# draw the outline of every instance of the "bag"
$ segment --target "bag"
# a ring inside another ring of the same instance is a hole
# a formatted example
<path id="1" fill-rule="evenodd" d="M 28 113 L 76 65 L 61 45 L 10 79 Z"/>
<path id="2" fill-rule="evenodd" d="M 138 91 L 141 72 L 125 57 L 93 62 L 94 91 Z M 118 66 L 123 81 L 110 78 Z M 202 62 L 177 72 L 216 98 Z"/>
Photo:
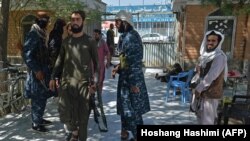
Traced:
<path id="1" fill-rule="evenodd" d="M 127 69 L 128 67 L 127 61 L 125 56 L 122 52 L 119 57 L 120 61 L 120 65 L 121 69 Z"/>

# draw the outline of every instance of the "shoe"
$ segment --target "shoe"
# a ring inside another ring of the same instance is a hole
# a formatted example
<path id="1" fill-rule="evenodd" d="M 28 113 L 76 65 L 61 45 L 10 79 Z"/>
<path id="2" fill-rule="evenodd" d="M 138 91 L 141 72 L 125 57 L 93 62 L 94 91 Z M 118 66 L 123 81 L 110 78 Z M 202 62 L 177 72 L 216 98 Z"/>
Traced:
<path id="1" fill-rule="evenodd" d="M 157 73 L 156 72 L 155 79 L 159 80 L 159 74 Z"/>
<path id="2" fill-rule="evenodd" d="M 65 141 L 70 141 L 70 140 L 72 136 L 72 132 L 68 132 L 66 133 L 65 134 Z"/>
<path id="3" fill-rule="evenodd" d="M 41 125 L 51 125 L 52 123 L 52 122 L 48 120 L 42 119 L 42 121 Z"/>
<path id="4" fill-rule="evenodd" d="M 125 131 L 127 130 L 123 131 L 122 130 L 121 137 L 121 141 L 135 141 L 134 137 L 133 136 L 131 131 Z"/>
<path id="5" fill-rule="evenodd" d="M 34 124 L 32 124 L 32 129 L 39 132 L 43 132 L 44 133 L 49 131 L 47 128 L 46 129 L 44 125 L 40 125 L 34 126 Z"/>

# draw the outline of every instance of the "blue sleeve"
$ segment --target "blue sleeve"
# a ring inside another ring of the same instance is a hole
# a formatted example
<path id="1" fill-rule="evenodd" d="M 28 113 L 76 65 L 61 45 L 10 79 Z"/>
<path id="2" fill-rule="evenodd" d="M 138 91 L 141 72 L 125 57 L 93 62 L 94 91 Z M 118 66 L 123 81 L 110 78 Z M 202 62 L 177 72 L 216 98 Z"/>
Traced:
<path id="1" fill-rule="evenodd" d="M 24 55 L 23 57 L 25 62 L 29 69 L 34 72 L 38 72 L 38 71 L 42 70 L 41 66 L 37 59 L 37 53 L 39 53 L 39 42 L 40 40 L 36 32 L 34 31 L 30 31 L 26 39 L 24 44 L 23 55 Z"/>
<path id="2" fill-rule="evenodd" d="M 125 53 L 127 63 L 129 67 L 128 68 L 128 80 L 130 85 L 133 86 L 137 86 L 141 79 L 140 75 L 142 70 L 142 66 L 143 52 L 143 48 L 141 43 L 140 38 L 132 34 L 131 34 L 127 36 L 126 40 L 128 41 L 126 45 L 127 45 L 126 50 L 126 55 Z"/>

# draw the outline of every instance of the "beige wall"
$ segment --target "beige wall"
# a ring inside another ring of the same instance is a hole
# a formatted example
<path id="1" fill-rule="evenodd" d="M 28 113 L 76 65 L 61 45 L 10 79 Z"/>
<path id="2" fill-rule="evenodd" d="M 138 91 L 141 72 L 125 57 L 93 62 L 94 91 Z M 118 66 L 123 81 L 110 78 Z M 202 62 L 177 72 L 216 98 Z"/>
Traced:
<path id="1" fill-rule="evenodd" d="M 7 50 L 8 56 L 20 56 L 21 51 L 20 50 L 18 46 L 18 43 L 22 37 L 23 30 L 21 26 L 21 22 L 24 17 L 29 15 L 33 15 L 36 16 L 37 11 L 30 11 L 26 10 L 28 11 L 12 11 L 10 14 L 9 22 L 8 37 L 8 45 Z M 50 31 L 52 28 L 53 24 L 50 24 L 48 27 L 48 31 Z M 54 15 L 52 13 L 48 11 L 48 12 L 50 16 Z"/>

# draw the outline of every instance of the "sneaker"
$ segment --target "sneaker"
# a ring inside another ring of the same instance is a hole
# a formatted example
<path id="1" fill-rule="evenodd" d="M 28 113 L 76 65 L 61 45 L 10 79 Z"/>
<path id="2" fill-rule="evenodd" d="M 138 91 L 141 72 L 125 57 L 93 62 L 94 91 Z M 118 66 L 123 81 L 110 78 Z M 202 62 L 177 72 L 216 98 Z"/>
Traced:
<path id="1" fill-rule="evenodd" d="M 44 133 L 49 131 L 47 128 L 46 129 L 44 125 L 40 125 L 34 126 L 34 124 L 32 124 L 32 129 L 39 132 L 43 132 Z"/>
<path id="2" fill-rule="evenodd" d="M 42 121 L 41 125 L 51 125 L 52 123 L 52 122 L 48 120 L 42 119 Z"/>

